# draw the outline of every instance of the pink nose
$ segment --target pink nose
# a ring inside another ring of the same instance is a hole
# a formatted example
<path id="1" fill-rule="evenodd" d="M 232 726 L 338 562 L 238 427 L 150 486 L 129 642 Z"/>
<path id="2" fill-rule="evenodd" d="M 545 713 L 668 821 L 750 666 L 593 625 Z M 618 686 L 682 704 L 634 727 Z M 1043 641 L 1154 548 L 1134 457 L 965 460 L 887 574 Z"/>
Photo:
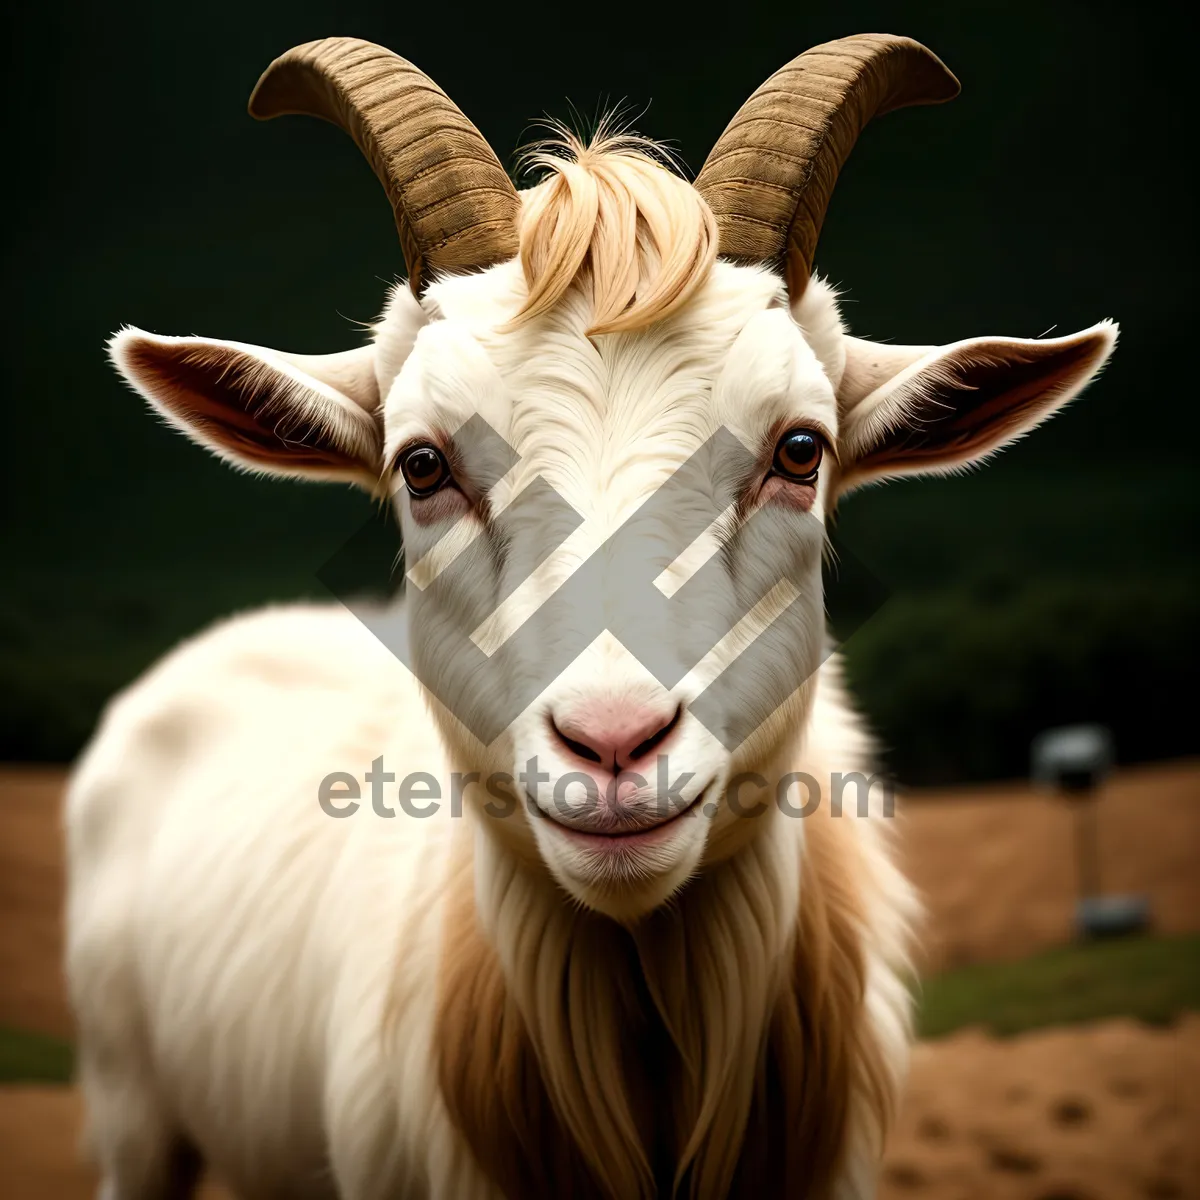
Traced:
<path id="1" fill-rule="evenodd" d="M 617 771 L 628 769 L 660 748 L 678 725 L 682 716 L 682 705 L 673 709 L 638 706 L 627 708 L 603 703 L 579 708 L 568 713 L 549 716 L 551 730 L 559 742 L 574 755 Z"/>

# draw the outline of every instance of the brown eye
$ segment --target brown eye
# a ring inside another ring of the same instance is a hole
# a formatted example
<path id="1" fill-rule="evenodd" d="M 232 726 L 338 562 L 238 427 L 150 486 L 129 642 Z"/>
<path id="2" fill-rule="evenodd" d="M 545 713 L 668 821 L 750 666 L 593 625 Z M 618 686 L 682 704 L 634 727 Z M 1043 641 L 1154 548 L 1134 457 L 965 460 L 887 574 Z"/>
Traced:
<path id="1" fill-rule="evenodd" d="M 821 436 L 813 431 L 804 429 L 796 429 L 790 431 L 781 438 L 776 448 L 773 461 L 773 470 L 779 475 L 791 481 L 808 483 L 814 481 L 822 460 L 823 444 Z"/>
<path id="2" fill-rule="evenodd" d="M 431 445 L 420 445 L 402 452 L 398 457 L 397 465 L 411 494 L 418 498 L 430 495 L 443 485 L 451 475 L 444 456 Z"/>

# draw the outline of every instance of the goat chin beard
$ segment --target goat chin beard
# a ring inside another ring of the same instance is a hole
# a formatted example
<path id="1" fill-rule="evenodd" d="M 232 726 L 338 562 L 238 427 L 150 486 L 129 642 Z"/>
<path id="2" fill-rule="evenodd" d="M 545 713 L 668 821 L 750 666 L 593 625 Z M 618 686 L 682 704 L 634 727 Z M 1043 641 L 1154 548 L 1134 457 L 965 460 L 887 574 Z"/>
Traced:
<path id="1" fill-rule="evenodd" d="M 670 822 L 652 842 L 644 843 L 638 838 L 601 839 L 607 843 L 601 847 L 592 838 L 583 843 L 572 832 L 548 818 L 534 820 L 534 833 L 543 862 L 559 885 L 581 905 L 625 924 L 636 921 L 668 902 L 696 872 L 703 858 L 709 822 L 695 807 Z"/>

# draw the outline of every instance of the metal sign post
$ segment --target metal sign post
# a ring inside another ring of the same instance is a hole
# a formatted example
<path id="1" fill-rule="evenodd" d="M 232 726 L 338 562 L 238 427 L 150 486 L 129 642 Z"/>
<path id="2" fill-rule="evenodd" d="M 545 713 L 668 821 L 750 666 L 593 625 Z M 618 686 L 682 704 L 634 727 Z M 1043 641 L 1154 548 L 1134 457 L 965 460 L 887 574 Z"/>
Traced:
<path id="1" fill-rule="evenodd" d="M 1149 924 L 1149 904 L 1145 896 L 1105 894 L 1102 886 L 1098 838 L 1098 788 L 1111 771 L 1114 759 L 1112 736 L 1106 728 L 1094 724 L 1051 729 L 1034 738 L 1031 749 L 1032 776 L 1036 782 L 1055 791 L 1072 804 L 1075 827 L 1075 856 L 1079 892 L 1076 908 L 1076 930 L 1083 937 L 1113 936 L 1141 931 Z"/>

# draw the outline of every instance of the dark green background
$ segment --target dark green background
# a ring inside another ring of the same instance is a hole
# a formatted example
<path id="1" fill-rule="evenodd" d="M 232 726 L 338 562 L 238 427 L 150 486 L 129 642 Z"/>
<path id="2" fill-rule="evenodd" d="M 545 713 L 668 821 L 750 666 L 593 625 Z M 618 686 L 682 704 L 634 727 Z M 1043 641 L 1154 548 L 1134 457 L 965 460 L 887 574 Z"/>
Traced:
<path id="1" fill-rule="evenodd" d="M 1001 4 L 742 3 L 719 10 L 680 5 L 226 4 L 191 9 L 134 2 L 112 7 L 33 5 L 8 16 L 6 298 L 3 594 L 0 598 L 0 757 L 63 759 L 77 751 L 105 697 L 175 640 L 218 614 L 271 599 L 323 593 L 314 573 L 372 515 L 369 501 L 347 490 L 240 477 L 155 422 L 104 363 L 103 340 L 124 322 L 322 353 L 355 345 L 402 263 L 384 195 L 350 140 L 331 127 L 298 117 L 258 126 L 244 108 L 260 69 L 293 43 L 343 33 L 379 41 L 414 59 L 449 91 L 508 162 L 543 113 L 563 117 L 627 99 L 643 133 L 672 140 L 694 170 L 738 105 L 772 70 L 810 44 L 849 33 L 884 29 L 923 39 L 961 76 L 963 96 L 946 108 L 900 112 L 871 126 L 841 177 L 817 265 L 844 289 L 853 332 L 898 341 L 948 341 L 976 334 L 1066 332 L 1115 316 L 1123 330 L 1115 362 L 1081 402 L 978 474 L 869 489 L 843 506 L 838 542 L 892 597 L 847 643 L 851 675 L 900 775 L 913 783 L 1022 774 L 1030 735 L 1049 723 L 1098 718 L 1113 724 L 1123 761 L 1197 751 L 1188 692 L 1197 668 L 1194 449 L 1200 418 L 1190 374 L 1195 249 L 1189 130 L 1192 108 L 1191 33 L 1150 5 L 1013 2 Z M 864 594 L 850 571 L 836 590 L 835 623 L 850 631 Z M 363 575 L 385 578 L 394 541 L 381 523 Z"/>

